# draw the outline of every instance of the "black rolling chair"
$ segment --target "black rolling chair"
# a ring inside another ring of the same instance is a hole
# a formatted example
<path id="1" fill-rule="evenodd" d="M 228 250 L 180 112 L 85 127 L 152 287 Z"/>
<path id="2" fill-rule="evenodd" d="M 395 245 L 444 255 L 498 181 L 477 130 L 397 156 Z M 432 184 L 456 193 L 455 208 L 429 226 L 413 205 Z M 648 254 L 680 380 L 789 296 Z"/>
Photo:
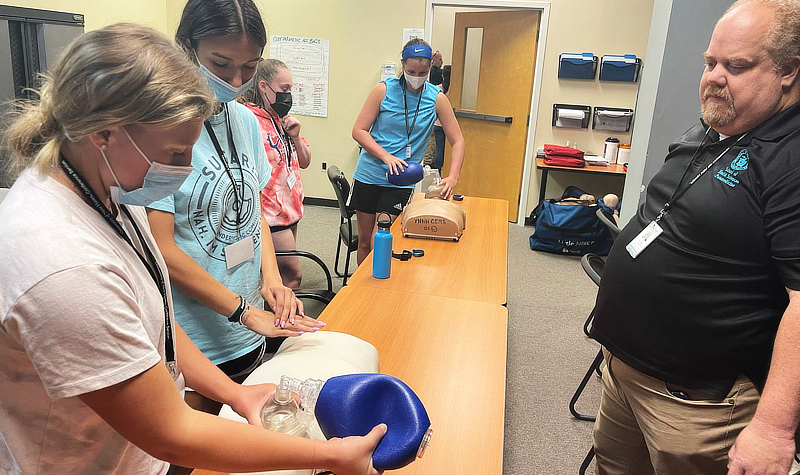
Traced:
<path id="1" fill-rule="evenodd" d="M 343 278 L 343 286 L 346 285 L 349 275 L 349 266 L 351 253 L 357 250 L 358 244 L 357 222 L 354 216 L 355 212 L 347 203 L 350 193 L 350 184 L 342 171 L 337 166 L 329 166 L 327 171 L 328 177 L 335 191 L 340 212 L 340 223 L 338 232 L 337 247 L 334 268 L 336 275 Z M 345 263 L 343 272 L 339 273 L 339 261 L 342 243 L 346 248 Z"/>

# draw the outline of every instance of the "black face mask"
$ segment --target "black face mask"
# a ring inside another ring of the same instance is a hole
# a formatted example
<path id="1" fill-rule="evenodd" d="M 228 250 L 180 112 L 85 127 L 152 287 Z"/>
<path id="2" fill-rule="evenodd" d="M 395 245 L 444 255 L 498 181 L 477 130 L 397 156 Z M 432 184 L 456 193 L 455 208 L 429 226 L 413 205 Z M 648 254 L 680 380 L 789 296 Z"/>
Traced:
<path id="1" fill-rule="evenodd" d="M 268 83 L 267 85 L 273 93 L 275 93 L 276 98 L 275 102 L 270 104 L 270 107 L 277 113 L 280 118 L 282 118 L 288 114 L 292 106 L 292 94 L 288 92 L 279 92 L 275 91 Z"/>

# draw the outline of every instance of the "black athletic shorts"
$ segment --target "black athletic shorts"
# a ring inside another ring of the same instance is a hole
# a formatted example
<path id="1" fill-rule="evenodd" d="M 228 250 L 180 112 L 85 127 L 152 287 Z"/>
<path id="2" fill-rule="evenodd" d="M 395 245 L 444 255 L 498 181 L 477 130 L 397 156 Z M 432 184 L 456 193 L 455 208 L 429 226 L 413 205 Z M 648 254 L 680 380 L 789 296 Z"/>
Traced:
<path id="1" fill-rule="evenodd" d="M 413 188 L 405 188 L 387 187 L 363 183 L 355 179 L 351 200 L 351 206 L 356 210 L 367 214 L 388 213 L 394 216 L 398 216 L 407 203 L 413 191 Z"/>
<path id="2" fill-rule="evenodd" d="M 295 221 L 294 223 L 287 225 L 269 226 L 271 234 L 272 233 L 274 233 L 286 230 L 291 228 L 299 223 L 299 221 Z"/>

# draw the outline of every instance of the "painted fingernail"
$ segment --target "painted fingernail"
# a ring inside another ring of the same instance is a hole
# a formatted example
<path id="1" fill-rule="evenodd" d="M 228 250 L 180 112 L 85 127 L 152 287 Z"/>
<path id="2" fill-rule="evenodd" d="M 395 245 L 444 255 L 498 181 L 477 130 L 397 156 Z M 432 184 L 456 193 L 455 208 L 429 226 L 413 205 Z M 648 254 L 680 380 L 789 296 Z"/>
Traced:
<path id="1" fill-rule="evenodd" d="M 328 324 L 324 323 L 326 322 L 318 321 L 317 324 L 322 327 L 326 326 Z"/>
<path id="2" fill-rule="evenodd" d="M 276 317 L 275 324 L 276 327 L 279 326 L 279 319 L 277 318 Z"/>
<path id="3" fill-rule="evenodd" d="M 291 325 L 294 325 L 295 324 L 295 320 L 293 317 L 290 321 Z"/>
<path id="4" fill-rule="evenodd" d="M 281 328 L 285 328 L 286 326 L 286 321 L 282 321 L 284 322 L 281 322 Z"/>
<path id="5" fill-rule="evenodd" d="M 297 331 L 299 337 L 301 335 L 305 333 L 302 331 L 298 331 L 298 333 Z"/>

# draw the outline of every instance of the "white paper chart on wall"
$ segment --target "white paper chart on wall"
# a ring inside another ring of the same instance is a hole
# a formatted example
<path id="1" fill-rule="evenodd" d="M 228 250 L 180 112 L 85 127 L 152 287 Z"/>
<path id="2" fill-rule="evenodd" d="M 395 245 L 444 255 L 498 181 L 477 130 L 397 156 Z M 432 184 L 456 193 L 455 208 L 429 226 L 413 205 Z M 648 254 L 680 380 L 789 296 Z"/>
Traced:
<path id="1" fill-rule="evenodd" d="M 309 38 L 273 35 L 270 40 L 270 57 L 283 61 L 289 68 L 292 74 L 293 85 L 292 89 L 293 101 L 292 114 L 320 117 L 327 117 L 329 61 L 329 39 Z"/>

